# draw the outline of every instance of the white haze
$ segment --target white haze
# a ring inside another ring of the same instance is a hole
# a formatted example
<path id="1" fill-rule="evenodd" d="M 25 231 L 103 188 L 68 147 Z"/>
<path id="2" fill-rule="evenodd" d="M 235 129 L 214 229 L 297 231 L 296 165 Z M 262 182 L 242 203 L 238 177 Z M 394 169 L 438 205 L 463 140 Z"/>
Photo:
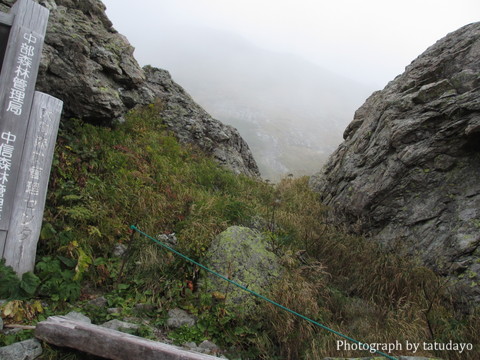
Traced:
<path id="1" fill-rule="evenodd" d="M 468 23 L 477 21 L 480 14 L 480 2 L 476 0 L 445 1 L 441 0 L 390 1 L 386 0 L 341 0 L 331 1 L 307 0 L 246 0 L 240 1 L 206 0 L 103 0 L 107 7 L 107 13 L 118 31 L 125 35 L 136 49 L 135 56 L 142 65 L 149 64 L 169 70 L 175 80 L 181 85 L 208 111 L 219 120 L 237 127 L 252 149 L 264 177 L 276 179 L 286 173 L 309 174 L 319 169 L 326 158 L 341 141 L 341 135 L 356 109 L 372 91 L 379 89 L 403 71 L 404 67 L 438 39 Z"/>

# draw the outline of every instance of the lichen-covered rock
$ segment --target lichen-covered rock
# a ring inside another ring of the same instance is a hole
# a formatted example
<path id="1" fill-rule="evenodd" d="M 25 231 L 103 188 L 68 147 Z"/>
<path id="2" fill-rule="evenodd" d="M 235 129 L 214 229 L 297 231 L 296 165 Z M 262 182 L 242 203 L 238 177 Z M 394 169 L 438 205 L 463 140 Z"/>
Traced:
<path id="1" fill-rule="evenodd" d="M 129 109 L 121 97 L 120 88 L 123 92 L 140 91 L 145 81 L 145 75 L 133 56 L 134 49 L 125 37 L 117 33 L 105 14 L 105 6 L 98 0 L 77 1 L 71 0 L 49 0 L 51 11 L 37 84 L 37 89 L 64 100 L 64 118 L 77 117 L 88 121 L 107 123 L 122 116 Z M 144 96 L 143 103 L 154 100 Z"/>
<path id="2" fill-rule="evenodd" d="M 148 105 L 160 98 L 164 106 L 161 115 L 165 118 L 168 128 L 184 143 L 192 143 L 214 157 L 219 163 L 235 172 L 253 176 L 259 176 L 259 170 L 247 144 L 239 134 L 237 130 L 214 119 L 207 113 L 178 85 L 173 81 L 167 71 L 148 66 L 143 69 L 139 66 L 133 55 L 134 49 L 125 37 L 115 30 L 105 13 L 105 5 L 99 0 L 37 0 L 41 4 L 51 10 L 36 88 L 64 101 L 63 120 L 74 117 L 96 124 L 111 124 L 122 120 L 124 114 L 130 109 L 138 105 Z M 11 0 L 0 0 L 0 11 L 6 12 L 15 1 Z"/>
<path id="3" fill-rule="evenodd" d="M 339 214 L 343 214 L 342 220 L 352 225 L 360 221 L 361 231 L 368 232 L 376 239 L 385 244 L 402 244 L 411 254 L 420 255 L 424 262 L 442 274 L 454 275 L 458 281 L 457 288 L 473 302 L 480 301 L 480 169 L 480 23 L 474 23 L 457 30 L 436 43 L 407 67 L 405 72 L 387 85 L 384 90 L 374 93 L 356 113 L 354 119 L 344 132 L 345 140 L 331 157 L 320 173 L 311 178 L 311 187 L 320 193 L 322 200 Z"/>
<path id="4" fill-rule="evenodd" d="M 258 293 L 266 295 L 272 284 L 281 274 L 281 268 L 276 255 L 268 249 L 268 245 L 262 233 L 243 227 L 233 226 L 221 233 L 212 243 L 206 256 L 205 262 L 211 269 L 233 281 Z M 255 310 L 255 301 L 252 295 L 216 276 L 209 274 L 208 280 L 205 285 L 206 290 L 225 296 L 227 305 L 233 305 L 234 309 L 240 312 L 248 313 Z"/>

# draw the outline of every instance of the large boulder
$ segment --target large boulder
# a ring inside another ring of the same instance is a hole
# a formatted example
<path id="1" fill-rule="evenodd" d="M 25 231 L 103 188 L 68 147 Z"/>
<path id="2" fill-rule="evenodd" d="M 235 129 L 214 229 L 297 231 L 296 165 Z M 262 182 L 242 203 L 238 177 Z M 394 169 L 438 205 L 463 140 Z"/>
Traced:
<path id="1" fill-rule="evenodd" d="M 221 233 L 212 243 L 206 256 L 205 262 L 212 270 L 249 289 L 266 296 L 272 284 L 281 274 L 281 268 L 277 256 L 269 249 L 267 241 L 261 233 L 245 227 L 233 226 Z M 255 299 L 253 295 L 210 273 L 204 287 L 226 301 L 227 306 L 234 308 L 237 312 L 247 314 L 255 312 Z"/>
<path id="2" fill-rule="evenodd" d="M 311 186 L 337 214 L 336 219 L 372 236 L 383 244 L 400 245 L 411 254 L 419 255 L 423 261 L 442 274 L 454 276 L 458 280 L 457 287 L 474 303 L 480 300 L 480 177 L 480 22 L 466 26 L 446 36 L 428 49 L 407 67 L 405 72 L 387 85 L 382 91 L 375 92 L 356 113 L 353 120 L 344 133 L 344 140 L 320 172 L 311 178 Z"/>
<path id="3" fill-rule="evenodd" d="M 37 90 L 43 91 L 64 101 L 63 121 L 73 117 L 97 124 L 108 125 L 122 120 L 124 114 L 130 109 L 138 105 L 147 105 L 160 100 L 165 106 L 159 107 L 168 127 L 178 137 L 181 142 L 194 144 L 207 153 L 213 156 L 219 163 L 235 172 L 255 177 L 259 175 L 259 170 L 248 146 L 237 130 L 214 119 L 207 113 L 178 85 L 173 81 L 167 71 L 148 66 L 141 69 L 133 55 L 134 49 L 125 37 L 117 32 L 113 27 L 105 12 L 105 5 L 99 0 L 37 0 L 50 10 L 50 15 L 37 83 Z M 15 0 L 0 0 L 0 11 L 7 12 Z"/>

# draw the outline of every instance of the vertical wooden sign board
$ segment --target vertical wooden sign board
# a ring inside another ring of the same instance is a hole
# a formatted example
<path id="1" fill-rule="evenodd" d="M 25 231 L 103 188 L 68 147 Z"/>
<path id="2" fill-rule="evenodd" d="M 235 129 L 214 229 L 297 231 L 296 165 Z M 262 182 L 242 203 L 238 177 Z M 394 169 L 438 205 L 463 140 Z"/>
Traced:
<path id="1" fill-rule="evenodd" d="M 1 63 L 0 86 L 0 255 L 18 274 L 33 270 L 36 246 L 40 229 L 51 162 L 62 105 L 61 101 L 41 93 L 35 93 L 35 86 L 49 13 L 47 9 L 31 0 L 18 0 L 12 8 L 9 14 L 0 13 L 0 57 L 3 48 L 5 54 Z M 8 42 L 5 48 L 4 40 L 8 35 Z"/>
<path id="2" fill-rule="evenodd" d="M 40 92 L 35 93 L 22 160 L 22 170 L 19 175 L 17 187 L 13 205 L 11 221 L 7 235 L 4 255 L 7 265 L 11 266 L 19 275 L 34 269 L 37 244 L 40 234 L 50 172 L 63 103 L 58 99 Z"/>
<path id="3" fill-rule="evenodd" d="M 8 42 L 0 76 L 0 250 L 3 254 L 11 213 L 16 185 L 20 168 L 20 164 L 33 97 L 46 27 L 49 13 L 47 9 L 30 0 L 20 0 L 12 7 L 10 15 L 14 16 L 12 25 L 10 29 Z"/>

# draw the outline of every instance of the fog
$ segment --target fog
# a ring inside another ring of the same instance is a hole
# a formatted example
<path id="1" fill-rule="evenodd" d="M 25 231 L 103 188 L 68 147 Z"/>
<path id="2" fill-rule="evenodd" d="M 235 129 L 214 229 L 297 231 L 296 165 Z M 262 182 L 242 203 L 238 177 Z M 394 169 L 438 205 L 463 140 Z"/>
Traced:
<path id="1" fill-rule="evenodd" d="M 350 120 L 354 111 L 370 93 L 371 89 L 328 71 L 295 55 L 274 52 L 256 47 L 242 38 L 224 31 L 195 28 L 188 36 L 180 32 L 172 32 L 168 38 L 157 43 L 162 49 L 175 47 L 175 52 L 159 53 L 165 68 L 170 69 L 175 80 L 188 89 L 189 93 L 216 118 L 236 127 L 249 144 L 264 177 L 274 180 L 289 173 L 297 175 L 311 174 L 319 170 L 321 165 L 340 142 L 343 130 Z"/>
<path id="2" fill-rule="evenodd" d="M 118 31 L 125 35 L 136 49 L 135 56 L 142 65 L 149 64 L 169 70 L 175 81 L 181 85 L 214 117 L 237 128 L 250 145 L 264 177 L 274 180 L 289 173 L 297 175 L 310 174 L 319 170 L 328 156 L 342 140 L 343 130 L 353 117 L 354 112 L 372 91 L 381 89 L 429 46 L 449 32 L 478 19 L 480 12 L 480 2 L 466 0 L 453 2 L 438 0 L 404 1 L 400 2 L 369 0 L 364 1 L 342 0 L 331 2 L 312 0 L 255 1 L 187 0 L 137 0 L 134 7 L 128 0 L 103 0 L 107 7 L 107 13 Z"/>

